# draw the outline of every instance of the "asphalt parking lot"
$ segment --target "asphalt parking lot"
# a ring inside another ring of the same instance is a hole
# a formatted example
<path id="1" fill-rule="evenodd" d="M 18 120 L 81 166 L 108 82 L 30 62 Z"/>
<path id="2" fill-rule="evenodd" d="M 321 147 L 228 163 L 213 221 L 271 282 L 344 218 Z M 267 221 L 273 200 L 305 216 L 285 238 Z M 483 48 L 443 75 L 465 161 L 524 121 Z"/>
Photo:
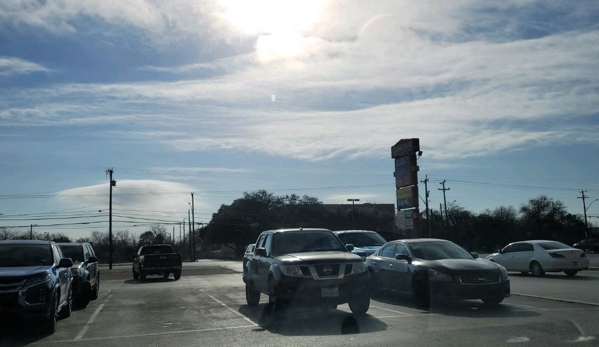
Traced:
<path id="1" fill-rule="evenodd" d="M 0 327 L 0 346 L 44 345 L 59 346 L 162 346 L 166 345 L 187 346 L 379 346 L 392 345 L 429 346 L 463 346 L 473 344 L 481 346 L 505 346 L 520 343 L 530 346 L 565 345 L 598 345 L 599 317 L 599 298 L 596 289 L 599 285 L 599 271 L 584 271 L 571 279 L 562 274 L 549 274 L 543 278 L 512 274 L 512 297 L 508 298 L 498 307 L 489 307 L 478 301 L 464 301 L 436 306 L 427 311 L 416 308 L 409 298 L 393 295 L 384 295 L 373 298 L 370 309 L 365 317 L 354 317 L 346 305 L 340 305 L 337 310 L 298 309 L 287 311 L 280 319 L 273 321 L 264 312 L 266 297 L 262 296 L 261 304 L 254 308 L 246 305 L 243 281 L 241 279 L 241 262 L 203 260 L 196 263 L 185 263 L 183 275 L 179 281 L 151 276 L 144 282 L 131 279 L 130 265 L 115 265 L 112 270 L 103 269 L 100 297 L 84 309 L 75 310 L 70 318 L 59 321 L 57 333 L 47 336 L 32 333 L 31 327 L 8 322 Z"/>

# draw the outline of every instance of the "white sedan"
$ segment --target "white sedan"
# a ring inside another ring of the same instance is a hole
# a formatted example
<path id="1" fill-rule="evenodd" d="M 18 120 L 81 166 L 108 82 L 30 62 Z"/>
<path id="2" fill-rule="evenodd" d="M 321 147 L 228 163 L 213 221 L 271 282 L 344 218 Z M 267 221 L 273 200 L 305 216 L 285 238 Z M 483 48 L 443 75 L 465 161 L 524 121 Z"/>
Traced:
<path id="1" fill-rule="evenodd" d="M 486 258 L 503 266 L 509 271 L 519 271 L 525 274 L 529 272 L 534 276 L 543 276 L 545 272 L 559 272 L 564 271 L 567 276 L 574 276 L 579 271 L 589 268 L 589 260 L 586 256 L 585 252 L 567 245 L 560 242 L 547 240 L 530 240 L 511 243 L 498 252 L 487 256 Z"/>

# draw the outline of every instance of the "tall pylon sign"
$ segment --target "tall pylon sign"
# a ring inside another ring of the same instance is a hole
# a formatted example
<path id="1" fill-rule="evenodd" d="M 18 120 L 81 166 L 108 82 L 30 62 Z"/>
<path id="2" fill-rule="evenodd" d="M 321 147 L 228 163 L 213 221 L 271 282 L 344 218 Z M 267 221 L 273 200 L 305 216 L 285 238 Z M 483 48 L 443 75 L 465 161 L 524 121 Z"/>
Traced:
<path id="1" fill-rule="evenodd" d="M 415 231 L 419 231 L 418 230 L 420 216 L 419 212 L 418 175 L 419 168 L 417 164 L 417 158 L 423 154 L 420 150 L 419 141 L 418 137 L 409 139 L 402 139 L 391 147 L 391 156 L 395 162 L 395 169 L 394 174 L 396 186 L 396 193 L 397 213 L 396 222 L 399 230 L 406 236 L 417 236 Z"/>

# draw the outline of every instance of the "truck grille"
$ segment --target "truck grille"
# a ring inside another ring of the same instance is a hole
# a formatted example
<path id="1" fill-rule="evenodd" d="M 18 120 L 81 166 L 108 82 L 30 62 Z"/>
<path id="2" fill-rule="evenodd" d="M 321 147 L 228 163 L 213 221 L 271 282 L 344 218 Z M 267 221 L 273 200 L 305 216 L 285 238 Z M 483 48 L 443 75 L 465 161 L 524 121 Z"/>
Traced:
<path id="1" fill-rule="evenodd" d="M 326 264 L 322 265 L 318 264 L 320 265 L 314 265 L 315 270 L 319 277 L 324 277 L 337 276 L 339 275 L 340 265 L 338 264 Z"/>

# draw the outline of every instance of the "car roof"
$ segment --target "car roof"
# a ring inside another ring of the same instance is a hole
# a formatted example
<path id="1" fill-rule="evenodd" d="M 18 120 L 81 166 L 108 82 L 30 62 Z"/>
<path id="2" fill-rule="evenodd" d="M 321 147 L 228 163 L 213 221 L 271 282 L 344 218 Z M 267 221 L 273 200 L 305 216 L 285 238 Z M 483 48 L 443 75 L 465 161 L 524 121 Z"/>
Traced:
<path id="1" fill-rule="evenodd" d="M 447 240 L 443 239 L 427 238 L 416 238 L 414 239 L 402 239 L 390 241 L 391 242 L 404 242 L 409 244 L 412 243 L 432 243 L 437 242 L 435 243 L 441 242 L 448 243 L 452 243 L 452 241 Z"/>
<path id="2" fill-rule="evenodd" d="M 53 241 L 39 240 L 0 240 L 1 245 L 2 244 L 16 244 L 45 245 L 50 245 L 54 243 Z"/>
<path id="3" fill-rule="evenodd" d="M 558 242 L 562 243 L 564 242 L 553 240 L 523 240 L 519 241 L 516 241 L 509 244 L 524 243 L 534 243 L 536 244 L 546 242 Z"/>
<path id="4" fill-rule="evenodd" d="M 78 246 L 88 244 L 90 243 L 85 242 L 81 243 L 73 242 L 74 243 L 64 242 L 60 242 L 62 243 L 57 243 L 58 245 L 63 246 Z"/>
<path id="5" fill-rule="evenodd" d="M 368 230 L 339 230 L 337 231 L 333 231 L 333 233 L 337 234 L 354 233 L 377 233 L 376 231 Z"/>
<path id="6" fill-rule="evenodd" d="M 265 232 L 279 233 L 286 232 L 297 232 L 308 231 L 327 232 L 331 232 L 331 230 L 323 228 L 284 228 L 280 229 L 276 229 L 264 231 Z"/>

